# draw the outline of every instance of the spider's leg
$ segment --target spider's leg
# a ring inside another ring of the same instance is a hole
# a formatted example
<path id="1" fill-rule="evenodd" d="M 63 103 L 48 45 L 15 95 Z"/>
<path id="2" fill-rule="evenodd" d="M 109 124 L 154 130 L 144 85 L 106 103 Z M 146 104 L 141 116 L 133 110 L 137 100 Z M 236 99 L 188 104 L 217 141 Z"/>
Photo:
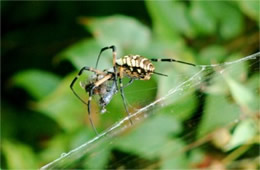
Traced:
<path id="1" fill-rule="evenodd" d="M 122 80 L 119 76 L 120 89 L 119 87 L 121 95 L 125 109 L 128 115 L 130 123 L 133 124 L 133 123 L 130 117 L 130 114 L 126 105 L 126 102 L 124 93 L 123 88 L 124 88 L 123 85 Z"/>
<path id="2" fill-rule="evenodd" d="M 134 79 L 132 77 L 129 82 L 121 88 L 126 88 L 127 87 L 131 84 L 133 83 Z"/>
<path id="3" fill-rule="evenodd" d="M 154 72 L 152 73 L 155 74 L 162 76 L 168 77 L 168 75 L 162 73 Z"/>
<path id="4" fill-rule="evenodd" d="M 89 92 L 88 105 L 87 103 L 88 107 L 88 114 L 89 120 L 90 122 L 92 127 L 97 135 L 98 135 L 98 133 L 95 127 L 91 117 L 91 102 L 93 94 L 93 89 L 94 91 L 95 86 L 91 88 Z"/>
<path id="5" fill-rule="evenodd" d="M 116 48 L 114 45 L 109 48 L 112 48 L 113 62 L 114 77 L 114 79 L 116 86 L 117 90 L 119 90 L 118 83 L 117 85 L 118 75 L 116 65 Z"/>
<path id="6" fill-rule="evenodd" d="M 176 62 L 188 65 L 195 66 L 197 66 L 195 64 L 182 61 L 169 58 L 165 58 L 167 59 L 164 58 L 162 59 L 151 59 L 151 61 L 158 62 Z"/>
<path id="7" fill-rule="evenodd" d="M 102 54 L 102 52 L 106 51 L 104 50 L 112 49 L 113 54 L 116 50 L 116 48 L 113 44 L 112 46 L 105 47 L 101 49 L 97 59 L 95 68 L 97 68 L 101 54 Z"/>
<path id="8" fill-rule="evenodd" d="M 84 67 L 80 70 L 78 74 L 73 80 L 70 85 L 70 87 L 73 92 L 77 98 L 85 104 L 87 105 L 87 103 L 77 94 L 73 88 L 74 85 L 76 81 L 80 76 L 83 72 L 84 71 L 89 71 L 99 74 L 106 74 L 102 72 L 97 70 L 90 67 L 84 66 L 86 67 Z"/>
<path id="9" fill-rule="evenodd" d="M 97 59 L 95 68 L 97 68 L 101 54 L 102 54 L 102 52 L 106 51 L 104 50 L 112 49 L 113 59 L 113 68 L 115 76 L 115 80 L 114 78 L 116 84 L 116 88 L 119 89 L 118 87 L 117 80 L 117 76 L 116 61 L 116 48 L 113 44 L 112 46 L 105 47 L 101 49 Z"/>

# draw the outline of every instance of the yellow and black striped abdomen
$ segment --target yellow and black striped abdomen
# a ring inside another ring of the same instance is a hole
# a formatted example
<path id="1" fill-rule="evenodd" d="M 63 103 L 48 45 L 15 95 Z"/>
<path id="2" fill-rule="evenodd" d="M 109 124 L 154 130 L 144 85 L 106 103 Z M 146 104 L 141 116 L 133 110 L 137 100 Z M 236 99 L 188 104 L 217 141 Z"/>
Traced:
<path id="1" fill-rule="evenodd" d="M 154 71 L 154 67 L 150 60 L 146 58 L 142 57 L 138 55 L 128 55 L 116 60 L 116 62 L 117 66 L 122 67 L 125 75 L 131 78 L 143 80 L 149 80 Z"/>

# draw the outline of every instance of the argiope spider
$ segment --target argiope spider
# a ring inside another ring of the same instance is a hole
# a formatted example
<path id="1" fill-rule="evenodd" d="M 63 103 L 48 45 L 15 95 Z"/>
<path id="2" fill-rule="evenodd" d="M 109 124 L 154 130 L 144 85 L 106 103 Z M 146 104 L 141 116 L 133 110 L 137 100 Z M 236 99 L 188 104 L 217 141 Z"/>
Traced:
<path id="1" fill-rule="evenodd" d="M 82 102 L 88 106 L 88 110 L 89 120 L 94 131 L 98 134 L 98 133 L 93 123 L 91 116 L 91 107 L 90 103 L 93 95 L 100 95 L 99 103 L 101 107 L 101 112 L 105 112 L 105 108 L 110 102 L 114 94 L 116 94 L 119 89 L 124 104 L 124 108 L 129 116 L 128 107 L 127 109 L 125 97 L 123 89 L 129 85 L 135 80 L 149 80 L 152 74 L 162 75 L 163 76 L 167 76 L 167 75 L 153 71 L 155 70 L 155 66 L 151 63 L 152 61 L 157 62 L 176 62 L 193 66 L 197 66 L 194 64 L 185 62 L 173 59 L 150 59 L 150 60 L 139 55 L 128 55 L 118 59 L 116 57 L 116 47 L 112 45 L 112 46 L 102 48 L 99 54 L 97 59 L 95 68 L 88 67 L 86 66 L 81 69 L 76 77 L 75 77 L 70 85 L 70 87 L 73 92 Z M 74 91 L 73 86 L 76 81 L 83 72 L 84 71 L 90 71 L 95 73 L 93 77 L 89 80 L 88 84 L 81 84 L 82 88 L 84 88 L 87 93 L 89 93 L 88 102 L 86 102 Z M 101 71 L 97 69 L 100 57 L 103 52 L 108 49 L 112 49 L 113 61 L 113 68 L 106 70 Z M 125 76 L 130 77 L 130 81 L 124 86 L 121 79 Z M 129 120 L 132 125 L 132 121 L 130 118 Z M 119 80 L 119 88 L 118 86 L 118 82 Z"/>

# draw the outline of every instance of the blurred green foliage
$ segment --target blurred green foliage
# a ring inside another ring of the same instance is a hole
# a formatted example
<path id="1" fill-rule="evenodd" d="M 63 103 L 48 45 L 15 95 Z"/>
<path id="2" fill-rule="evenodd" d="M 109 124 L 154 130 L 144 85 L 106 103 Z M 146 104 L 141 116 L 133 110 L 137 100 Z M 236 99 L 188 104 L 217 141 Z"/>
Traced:
<path id="1" fill-rule="evenodd" d="M 2 73 L 1 132 L 1 169 L 38 168 L 57 158 L 62 154 L 93 138 L 95 134 L 89 123 L 86 108 L 73 94 L 69 87 L 78 70 L 84 66 L 94 67 L 100 49 L 105 46 L 116 45 L 119 57 L 128 54 L 140 54 L 149 58 L 173 58 L 198 64 L 212 64 L 233 61 L 242 57 L 259 51 L 259 1 L 147 1 L 143 2 L 6 2 L 2 2 L 3 24 L 4 30 L 2 34 Z M 220 166 L 240 168 L 246 165 L 232 165 L 233 161 L 256 158 L 260 154 L 253 148 L 259 148 L 259 141 L 255 141 L 259 135 L 257 114 L 259 114 L 259 58 L 257 63 L 242 62 L 234 65 L 223 74 L 214 69 L 205 76 L 200 89 L 186 88 L 182 94 L 170 96 L 160 107 L 148 111 L 153 115 L 117 137 L 113 144 L 102 144 L 95 148 L 90 155 L 69 166 L 75 168 L 103 169 L 107 167 L 112 168 L 159 168 L 163 169 L 186 168 L 208 168 L 216 164 Z M 125 90 L 130 111 L 132 112 L 150 103 L 159 97 L 166 95 L 169 90 L 183 82 L 200 70 L 186 65 L 167 63 L 155 63 L 157 70 L 168 75 L 168 78 L 155 76 L 149 81 L 136 81 Z M 97 129 L 101 132 L 126 116 L 120 95 L 116 94 L 107 108 L 108 113 L 100 115 L 97 99 L 92 102 L 92 116 Z M 98 69 L 110 68 L 112 64 L 111 52 L 106 52 L 102 55 Z M 221 127 L 228 134 L 227 143 L 220 145 L 214 145 L 213 136 L 218 133 L 217 139 L 222 135 Z M 249 143 L 248 148 L 231 159 L 230 155 Z M 85 92 L 77 83 L 76 91 L 86 100 Z M 259 166 L 252 161 L 245 166 L 256 168 Z M 86 73 L 79 81 L 84 81 L 92 74 Z M 231 124 L 234 120 L 239 120 L 236 124 Z M 204 144 L 208 147 L 197 147 Z M 125 77 L 124 84 L 129 80 Z M 48 19 L 54 14 L 54 19 Z M 122 154 L 127 158 L 122 160 Z M 186 149 L 189 154 L 182 151 Z M 15 11 L 11 15 L 10 10 Z M 205 163 L 209 158 L 209 164 Z"/>

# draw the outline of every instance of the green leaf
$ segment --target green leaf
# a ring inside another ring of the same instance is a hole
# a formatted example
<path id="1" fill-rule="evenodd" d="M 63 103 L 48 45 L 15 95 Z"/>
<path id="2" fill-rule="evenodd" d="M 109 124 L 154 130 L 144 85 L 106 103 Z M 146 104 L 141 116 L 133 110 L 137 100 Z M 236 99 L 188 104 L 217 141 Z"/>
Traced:
<path id="1" fill-rule="evenodd" d="M 239 63 L 230 64 L 232 65 L 227 65 L 225 72 L 225 74 L 230 76 L 233 79 L 240 82 L 244 80 L 247 77 L 248 73 L 248 69 L 249 67 L 248 62 L 237 62 Z M 233 62 L 233 61 L 241 59 L 243 57 L 239 54 L 235 54 L 237 53 L 234 54 L 229 56 L 229 58 L 225 61 L 229 62 Z"/>
<path id="2" fill-rule="evenodd" d="M 198 33 L 207 35 L 208 34 L 213 34 L 216 30 L 217 21 L 215 17 L 213 16 L 212 15 L 210 11 L 207 7 L 203 1 L 191 1 L 191 9 L 190 13 L 193 24 L 196 29 L 197 29 Z"/>
<path id="3" fill-rule="evenodd" d="M 188 94 L 177 95 L 178 97 L 178 99 L 171 104 L 167 106 L 163 107 L 160 109 L 160 113 L 163 113 L 171 115 L 175 117 L 176 119 L 181 120 L 187 120 L 194 112 L 198 104 L 195 94 L 191 93 L 186 93 Z"/>
<path id="4" fill-rule="evenodd" d="M 210 84 L 207 88 L 207 92 L 211 93 L 212 94 L 221 94 L 225 95 L 229 94 L 229 87 L 225 80 L 223 75 L 226 75 L 233 78 L 235 81 L 239 81 L 244 80 L 248 73 L 247 67 L 248 67 L 246 62 L 238 62 L 240 63 L 235 63 L 230 65 L 226 65 L 226 67 L 222 68 L 223 67 L 219 67 L 215 73 L 215 67 L 211 68 L 214 70 L 210 70 L 208 71 L 210 72 L 206 73 L 212 77 L 210 80 Z M 237 60 L 242 56 L 235 54 L 229 57 L 227 61 L 231 62 Z M 214 72 L 213 76 L 210 75 Z"/>
<path id="5" fill-rule="evenodd" d="M 239 146 L 240 145 L 247 144 L 247 142 L 255 136 L 257 132 L 257 128 L 258 128 L 256 124 L 250 119 L 246 119 L 246 120 L 241 121 L 235 129 L 231 139 L 229 143 L 227 144 L 226 149 L 227 150 L 229 150 L 234 149 L 234 148 Z"/>
<path id="6" fill-rule="evenodd" d="M 221 95 L 208 95 L 206 99 L 206 105 L 203 114 L 202 120 L 199 126 L 197 137 L 199 138 L 212 131 L 220 127 L 226 126 L 227 125 L 237 119 L 241 113 L 240 108 L 235 104 L 230 102 L 225 96 Z"/>
<path id="7" fill-rule="evenodd" d="M 38 168 L 36 157 L 33 152 L 31 148 L 29 146 L 16 142 L 12 142 L 8 140 L 4 140 L 1 144 L 1 148 L 3 152 L 2 154 L 4 155 L 8 168 L 9 169 L 34 169 Z"/>
<path id="8" fill-rule="evenodd" d="M 171 116 L 159 114 L 147 120 L 141 124 L 139 128 L 134 130 L 129 134 L 127 136 L 123 136 L 118 139 L 115 144 L 115 147 L 121 149 L 119 150 L 125 151 L 130 153 L 134 153 L 138 155 L 142 156 L 148 159 L 153 159 L 163 154 L 162 146 L 164 148 L 164 144 L 169 142 L 169 135 L 172 133 L 179 133 L 181 129 L 179 122 L 178 122 Z"/>
<path id="9" fill-rule="evenodd" d="M 158 96 L 162 96 L 166 95 L 169 91 L 170 89 L 175 88 L 184 81 L 184 75 L 177 71 L 169 64 L 167 65 L 169 66 L 159 66 L 161 67 L 165 67 L 162 69 L 160 69 L 160 73 L 161 72 L 169 76 L 167 77 L 163 76 L 157 77 L 158 81 Z M 175 95 L 169 96 L 173 99 L 169 100 L 167 100 L 167 102 L 170 101 L 172 102 L 166 104 L 170 104 L 177 100 L 179 96 Z"/>
<path id="10" fill-rule="evenodd" d="M 150 103 L 155 100 L 155 98 L 157 91 L 157 83 L 154 78 L 152 78 L 148 81 L 143 81 L 137 80 L 133 82 L 134 83 L 124 89 L 126 97 L 129 103 L 135 105 L 144 106 Z M 128 84 L 126 83 L 129 81 L 127 78 L 125 82 L 124 80 L 124 84 Z"/>
<path id="11" fill-rule="evenodd" d="M 202 146 L 202 148 L 198 147 L 200 148 L 196 148 L 192 149 L 190 154 L 189 155 L 189 164 L 193 164 L 194 165 L 200 163 L 198 162 L 203 162 L 205 154 L 204 152 L 205 150 L 204 151 Z"/>
<path id="12" fill-rule="evenodd" d="M 209 46 L 208 46 L 200 51 L 199 58 L 201 64 L 209 65 L 210 64 L 216 63 L 220 63 L 224 60 L 227 55 L 227 53 L 226 49 L 221 46 L 215 45 L 211 45 Z"/>
<path id="13" fill-rule="evenodd" d="M 162 73 L 168 75 L 167 77 L 163 76 L 159 76 L 154 74 L 153 76 L 158 82 L 158 89 L 157 96 L 163 96 L 168 93 L 169 90 L 174 88 L 190 78 L 192 76 L 197 73 L 198 69 L 192 66 L 187 65 L 174 62 L 156 62 L 152 64 L 154 64 L 157 71 L 157 72 Z M 157 41 L 159 42 L 153 44 L 153 46 L 151 46 L 151 53 L 147 54 L 152 58 L 171 58 L 192 63 L 196 63 L 193 60 L 192 62 L 193 54 L 187 49 L 175 46 L 171 44 L 160 41 Z M 173 103 L 179 96 L 176 96 L 178 97 L 172 95 L 173 99 L 174 100 L 166 100 L 172 102 L 168 103 L 169 104 Z"/>
<path id="14" fill-rule="evenodd" d="M 251 76 L 250 79 L 246 82 L 246 86 L 247 88 L 253 90 L 251 91 L 256 93 L 256 94 L 258 93 L 259 95 L 258 91 L 259 89 L 259 85 L 260 79 L 259 75 L 257 72 Z"/>
<path id="15" fill-rule="evenodd" d="M 221 34 L 223 38 L 228 39 L 233 38 L 237 36 L 243 31 L 244 27 L 244 20 L 243 16 L 238 9 L 233 6 L 227 4 L 221 13 L 223 15 L 221 18 L 222 22 L 222 26 L 220 29 L 220 34 Z"/>
<path id="16" fill-rule="evenodd" d="M 92 152 L 87 159 L 84 164 L 86 168 L 91 169 L 104 169 L 108 162 L 110 157 L 109 157 L 111 153 L 111 146 L 113 145 L 107 145 L 109 144 L 107 143 L 111 141 L 107 141 L 105 143 L 103 140 L 102 144 L 98 145 Z"/>
<path id="17" fill-rule="evenodd" d="M 244 20 L 243 16 L 240 12 L 238 8 L 234 5 L 234 3 L 226 1 L 215 1 L 211 2 L 207 1 L 208 2 L 204 2 L 204 4 L 208 10 L 211 14 L 211 15 L 215 17 L 215 19 L 219 24 L 219 32 L 221 36 L 225 39 L 229 39 L 233 38 L 241 33 L 244 28 Z M 219 11 L 221 8 L 221 12 Z"/>
<path id="18" fill-rule="evenodd" d="M 224 76 L 226 81 L 229 86 L 231 93 L 236 102 L 240 105 L 244 107 L 249 108 L 256 111 L 260 108 L 258 108 L 259 103 L 255 103 L 256 100 L 257 102 L 257 99 L 251 91 L 244 86 L 238 82 L 234 80 L 229 76 Z"/>
<path id="19" fill-rule="evenodd" d="M 146 1 L 146 5 L 151 16 L 155 28 L 160 31 L 161 34 L 167 34 L 171 37 L 168 37 L 168 38 L 176 40 L 176 39 L 179 35 L 177 34 L 184 34 L 189 37 L 191 37 L 194 35 L 194 31 L 192 29 L 190 21 L 187 14 L 187 9 L 184 3 L 175 1 Z"/>
<path id="20" fill-rule="evenodd" d="M 259 24 L 260 24 L 260 20 L 259 13 L 260 10 L 259 1 L 255 0 L 250 0 L 252 1 L 246 0 L 242 0 L 244 1 L 236 1 L 239 5 L 242 11 L 251 18 L 257 21 L 258 23 Z"/>
<path id="21" fill-rule="evenodd" d="M 219 94 L 226 95 L 229 93 L 229 89 L 227 84 L 224 80 L 223 76 L 220 76 L 221 73 L 217 72 L 214 72 L 214 70 L 211 70 L 205 74 L 208 74 L 205 76 L 208 76 L 207 79 L 210 79 L 209 84 L 206 88 L 206 91 L 207 93 L 219 95 Z M 213 76 L 212 74 L 213 72 Z"/>
<path id="22" fill-rule="evenodd" d="M 44 71 L 36 70 L 29 70 L 25 71 L 18 73 L 12 77 L 12 83 L 16 86 L 22 87 L 23 88 L 34 97 L 37 99 L 40 99 L 46 96 L 54 90 L 57 86 L 60 81 L 60 79 L 59 77 L 55 75 Z"/>
<path id="23" fill-rule="evenodd" d="M 21 120 L 17 117 L 15 108 L 11 105 L 10 105 L 4 100 L 2 101 L 1 102 L 1 117 L 0 121 L 1 127 L 1 140 L 3 140 L 5 138 L 14 138 L 15 135 L 16 137 L 17 131 L 19 129 L 16 123 Z"/>
<path id="24" fill-rule="evenodd" d="M 100 51 L 104 46 L 100 45 L 96 40 L 90 39 L 85 39 L 69 47 L 56 56 L 55 60 L 58 61 L 66 59 L 69 60 L 79 71 L 83 66 L 95 67 L 98 55 Z M 101 68 L 108 68 L 112 67 L 112 52 L 113 51 L 109 50 L 102 54 L 98 67 Z"/>
<path id="25" fill-rule="evenodd" d="M 177 139 L 173 139 L 173 140 L 168 142 L 162 146 L 161 166 L 160 169 L 183 169 L 188 168 L 188 164 L 187 156 L 185 152 L 183 152 L 184 146 L 185 148 L 185 143 L 182 141 Z"/>
<path id="26" fill-rule="evenodd" d="M 39 154 L 39 159 L 45 164 L 46 164 L 56 159 L 61 156 L 61 154 L 65 152 L 67 149 L 69 141 L 69 137 L 67 132 L 66 134 L 59 134 L 49 140 L 45 143 L 45 148 Z"/>
<path id="27" fill-rule="evenodd" d="M 59 125 L 61 127 L 68 131 L 72 131 L 76 128 L 83 126 L 86 122 L 88 122 L 86 115 L 87 115 L 87 110 L 85 105 L 81 102 L 75 96 L 72 92 L 69 86 L 71 82 L 76 74 L 72 75 L 74 76 L 69 76 L 64 78 L 56 89 L 52 93 L 33 105 L 32 108 L 54 119 Z M 81 93 L 79 90 L 81 90 L 78 84 L 77 82 L 75 86 L 75 90 L 84 98 L 86 98 L 86 94 L 82 89 Z M 81 77 L 82 79 L 85 77 Z M 79 81 L 81 80 L 80 78 Z"/>
<path id="28" fill-rule="evenodd" d="M 150 38 L 150 32 L 148 28 L 133 18 L 126 16 L 119 15 L 115 15 L 115 16 L 95 18 L 81 18 L 81 22 L 94 36 L 100 44 L 105 45 L 103 46 L 115 45 L 120 49 L 141 49 L 147 46 L 149 42 Z"/>

